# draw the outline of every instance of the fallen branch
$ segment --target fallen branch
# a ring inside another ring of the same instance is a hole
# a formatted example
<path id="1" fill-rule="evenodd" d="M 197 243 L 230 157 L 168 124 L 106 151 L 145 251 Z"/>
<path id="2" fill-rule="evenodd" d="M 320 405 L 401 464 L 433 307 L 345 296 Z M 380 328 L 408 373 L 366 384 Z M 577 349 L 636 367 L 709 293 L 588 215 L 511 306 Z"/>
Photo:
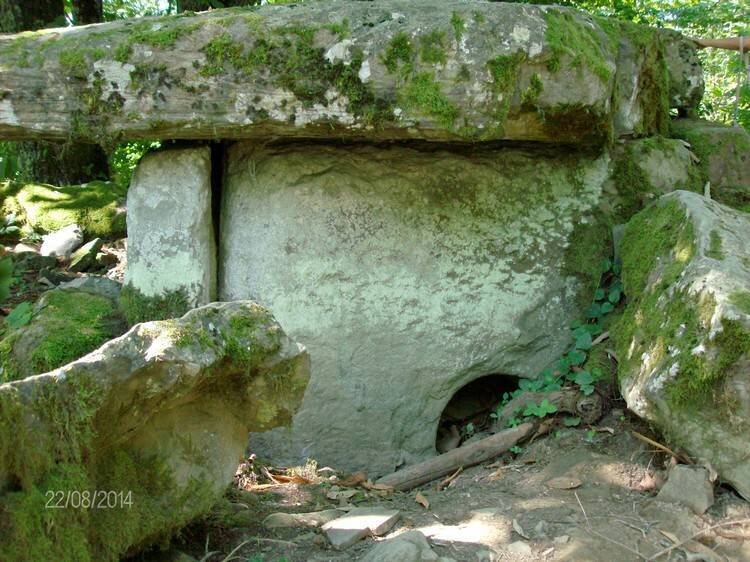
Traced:
<path id="1" fill-rule="evenodd" d="M 508 450 L 519 442 L 531 435 L 535 428 L 535 423 L 524 423 L 514 428 L 508 429 L 476 442 L 458 448 L 385 476 L 378 480 L 377 484 L 389 486 L 399 491 L 405 491 L 455 472 L 459 468 L 472 466 L 488 460 Z"/>
<path id="2" fill-rule="evenodd" d="M 750 519 L 742 519 L 720 523 L 698 531 L 686 539 L 679 542 L 669 547 L 659 551 L 647 559 L 649 562 L 653 561 L 677 548 L 680 548 L 703 534 L 716 529 L 729 526 L 750 524 Z"/>

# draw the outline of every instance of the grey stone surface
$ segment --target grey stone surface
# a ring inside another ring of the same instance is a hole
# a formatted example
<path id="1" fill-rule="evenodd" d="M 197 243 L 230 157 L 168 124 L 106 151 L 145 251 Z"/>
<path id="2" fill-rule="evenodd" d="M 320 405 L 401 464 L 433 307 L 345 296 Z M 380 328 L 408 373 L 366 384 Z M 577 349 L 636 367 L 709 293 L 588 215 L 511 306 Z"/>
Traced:
<path id="1" fill-rule="evenodd" d="M 92 267 L 96 262 L 96 257 L 97 253 L 101 247 L 103 242 L 100 238 L 95 238 L 77 249 L 71 256 L 71 261 L 68 269 L 75 272 L 81 272 L 86 271 Z"/>
<path id="2" fill-rule="evenodd" d="M 322 528 L 332 546 L 338 549 L 345 549 L 367 536 L 373 535 L 378 536 L 385 534 L 393 527 L 400 517 L 400 511 L 374 507 L 372 508 L 353 508 L 345 515 L 324 524 Z"/>
<path id="3" fill-rule="evenodd" d="M 602 185 L 608 172 L 608 158 L 513 150 L 483 152 L 476 149 L 471 155 L 407 149 L 292 147 L 255 152 L 251 145 L 235 145 L 230 151 L 222 214 L 220 293 L 221 299 L 253 298 L 272 309 L 287 331 L 310 350 L 313 372 L 310 386 L 292 432 L 252 437 L 250 449 L 299 461 L 310 455 L 324 464 L 354 470 L 365 468 L 370 476 L 391 472 L 400 464 L 421 460 L 434 453 L 437 424 L 443 408 L 458 389 L 480 376 L 496 373 L 533 378 L 568 346 L 568 333 L 560 329 L 578 315 L 579 280 L 564 269 L 575 226 L 592 221 L 591 212 L 600 201 Z"/>
<path id="4" fill-rule="evenodd" d="M 750 214 L 735 210 L 693 192 L 677 191 L 660 198 L 657 204 L 630 220 L 622 242 L 624 291 L 628 298 L 628 306 L 612 330 L 618 356 L 620 389 L 629 409 L 661 429 L 674 446 L 683 448 L 694 458 L 704 459 L 745 498 L 750 498 L 750 446 L 746 435 L 750 424 L 750 245 Z"/>
<path id="5" fill-rule="evenodd" d="M 73 280 L 59 284 L 59 289 L 78 290 L 103 296 L 113 301 L 118 302 L 121 288 L 121 284 L 116 281 L 100 275 L 89 274 L 85 274 Z"/>
<path id="6" fill-rule="evenodd" d="M 411 530 L 379 543 L 370 550 L 361 558 L 361 562 L 417 562 L 436 561 L 440 559 L 432 550 L 429 543 L 423 533 L 416 530 Z"/>
<path id="7" fill-rule="evenodd" d="M 700 515 L 706 512 L 714 503 L 713 486 L 709 479 L 709 473 L 705 468 L 682 465 L 677 465 L 671 469 L 666 483 L 657 494 L 657 499 L 663 501 L 677 503 L 684 505 Z"/>
<path id="8" fill-rule="evenodd" d="M 147 21 L 157 31 L 176 36 L 174 44 L 154 47 L 127 32 L 128 22 L 114 22 L 92 27 L 73 27 L 38 36 L 0 38 L 0 49 L 7 53 L 8 64 L 0 68 L 5 94 L 0 103 L 0 136 L 10 139 L 81 136 L 97 142 L 101 135 L 116 135 L 121 139 L 361 138 L 390 140 L 413 139 L 444 141 L 501 140 L 607 144 L 612 128 L 619 134 L 654 135 L 656 122 L 665 123 L 668 107 L 655 101 L 668 97 L 670 86 L 659 30 L 643 27 L 632 30 L 616 20 L 601 21 L 582 11 L 563 7 L 503 2 L 435 2 L 431 0 L 383 0 L 375 2 L 328 1 L 299 3 L 293 10 L 279 4 L 256 7 L 251 11 L 213 12 Z M 683 40 L 673 58 L 674 103 L 687 104 L 684 72 L 695 78 L 694 47 Z M 86 59 L 77 69 L 77 80 L 70 81 L 70 69 L 58 61 L 70 43 L 83 51 L 98 49 L 96 60 Z M 103 82 L 102 99 L 117 99 L 117 111 L 94 111 L 83 102 L 95 79 Z M 238 56 L 213 61 L 210 52 L 218 38 Z M 48 53 L 44 67 L 27 64 L 40 49 Z M 135 70 L 144 65 L 159 70 L 145 80 Z M 129 54 L 124 62 L 112 56 L 127 44 Z M 314 47 L 295 50 L 304 38 Z M 294 31 L 301 27 L 316 32 L 303 36 Z M 268 57 L 249 57 L 261 47 Z M 683 49 L 693 55 L 684 67 Z M 12 70 L 23 63 L 25 70 L 20 75 Z"/>
<path id="9" fill-rule="evenodd" d="M 701 64 L 697 54 L 696 46 L 690 39 L 673 30 L 664 29 L 661 30 L 666 52 L 665 59 L 670 82 L 669 95 L 669 100 L 671 108 L 686 109 L 694 109 L 698 107 L 704 92 L 705 87 Z"/>
<path id="10" fill-rule="evenodd" d="M 282 512 L 269 514 L 263 521 L 263 525 L 267 528 L 271 529 L 276 528 L 303 527 L 319 527 L 344 515 L 344 511 L 336 509 L 329 509 L 316 512 L 304 513 L 288 513 Z"/>
<path id="11" fill-rule="evenodd" d="M 43 256 L 52 256 L 69 258 L 72 252 L 76 250 L 83 242 L 84 238 L 82 229 L 77 224 L 72 224 L 44 236 L 42 245 L 39 253 Z"/>
<path id="12" fill-rule="evenodd" d="M 15 484 L 23 478 L 31 490 L 57 476 L 58 462 L 84 477 L 127 474 L 141 482 L 158 482 L 157 495 L 138 489 L 133 492 L 133 509 L 111 509 L 109 525 L 129 527 L 127 538 L 101 535 L 104 545 L 83 545 L 93 561 L 121 557 L 133 546 L 144 547 L 207 511 L 224 492 L 234 475 L 250 429 L 264 429 L 289 422 L 303 395 L 309 373 L 309 360 L 303 348 L 288 338 L 267 310 L 251 302 L 215 303 L 190 311 L 180 319 L 140 324 L 81 359 L 47 373 L 0 385 L 0 404 L 13 406 L 18 415 L 0 424 L 0 503 L 6 502 L 9 491 L 17 502 L 22 493 Z M 57 532 L 86 536 L 89 518 L 65 518 Z M 30 533 L 24 521 L 15 521 L 13 512 L 2 520 L 12 547 L 17 523 Z M 148 524 L 136 517 L 148 512 Z M 81 446 L 86 455 L 70 454 Z M 242 349 L 252 349 L 252 355 L 237 353 Z M 104 555 L 97 548 L 108 548 Z"/>
<path id="13" fill-rule="evenodd" d="M 199 306 L 214 300 L 216 285 L 216 250 L 212 218 L 210 149 L 206 147 L 185 149 L 173 149 L 146 155 L 137 167 L 127 195 L 127 220 L 128 238 L 125 283 L 137 289 L 146 297 L 158 296 L 177 290 L 184 293 L 190 306 Z"/>

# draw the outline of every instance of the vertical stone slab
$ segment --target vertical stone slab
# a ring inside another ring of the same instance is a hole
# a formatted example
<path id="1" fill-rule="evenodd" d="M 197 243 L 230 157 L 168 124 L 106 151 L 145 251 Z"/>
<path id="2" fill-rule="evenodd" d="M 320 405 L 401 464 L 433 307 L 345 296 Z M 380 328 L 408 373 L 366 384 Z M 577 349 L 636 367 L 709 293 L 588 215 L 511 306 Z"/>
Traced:
<path id="1" fill-rule="evenodd" d="M 182 292 L 191 308 L 214 301 L 216 286 L 216 250 L 211 205 L 211 163 L 209 147 L 168 150 L 147 155 L 137 167 L 127 197 L 127 218 L 128 244 L 125 283 L 146 297 L 162 297 L 175 292 Z"/>
<path id="2" fill-rule="evenodd" d="M 252 451 L 296 461 L 310 455 L 320 462 L 353 471 L 365 468 L 372 477 L 434 454 L 438 420 L 449 399 L 465 384 L 490 373 L 534 377 L 570 345 L 569 323 L 580 314 L 581 270 L 569 257 L 588 250 L 584 246 L 568 251 L 573 240 L 586 239 L 584 228 L 601 198 L 601 189 L 608 172 L 608 158 L 539 151 L 473 149 L 471 154 L 407 148 L 297 146 L 257 149 L 245 142 L 230 148 L 222 204 L 220 256 L 220 299 L 252 299 L 270 308 L 283 327 L 311 353 L 311 381 L 290 432 L 251 436 Z M 606 238 L 597 237 L 586 255 L 594 255 Z"/>

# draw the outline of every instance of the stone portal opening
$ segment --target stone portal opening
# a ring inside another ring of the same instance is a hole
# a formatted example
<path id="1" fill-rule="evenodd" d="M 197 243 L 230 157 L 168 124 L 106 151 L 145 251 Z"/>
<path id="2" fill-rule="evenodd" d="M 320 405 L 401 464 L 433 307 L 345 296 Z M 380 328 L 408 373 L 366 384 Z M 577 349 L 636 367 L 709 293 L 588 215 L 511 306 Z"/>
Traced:
<path id="1" fill-rule="evenodd" d="M 503 399 L 503 394 L 512 392 L 518 388 L 519 377 L 500 374 L 490 374 L 476 379 L 460 388 L 453 396 L 444 409 L 439 422 L 436 440 L 436 448 L 439 453 L 445 452 L 457 447 L 462 443 L 471 439 L 477 439 L 487 435 L 492 421 L 491 415 Z"/>

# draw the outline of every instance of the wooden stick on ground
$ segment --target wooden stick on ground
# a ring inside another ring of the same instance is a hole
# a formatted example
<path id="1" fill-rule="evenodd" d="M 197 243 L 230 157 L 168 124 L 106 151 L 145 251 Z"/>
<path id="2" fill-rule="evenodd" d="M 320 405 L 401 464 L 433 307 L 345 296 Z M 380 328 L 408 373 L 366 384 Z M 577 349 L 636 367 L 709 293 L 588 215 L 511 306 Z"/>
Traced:
<path id="1" fill-rule="evenodd" d="M 535 423 L 524 423 L 514 428 L 508 429 L 476 442 L 460 447 L 417 464 L 403 469 L 379 479 L 376 483 L 390 486 L 399 491 L 405 491 L 449 474 L 461 467 L 469 467 L 488 460 L 506 451 L 532 434 L 535 428 Z"/>

